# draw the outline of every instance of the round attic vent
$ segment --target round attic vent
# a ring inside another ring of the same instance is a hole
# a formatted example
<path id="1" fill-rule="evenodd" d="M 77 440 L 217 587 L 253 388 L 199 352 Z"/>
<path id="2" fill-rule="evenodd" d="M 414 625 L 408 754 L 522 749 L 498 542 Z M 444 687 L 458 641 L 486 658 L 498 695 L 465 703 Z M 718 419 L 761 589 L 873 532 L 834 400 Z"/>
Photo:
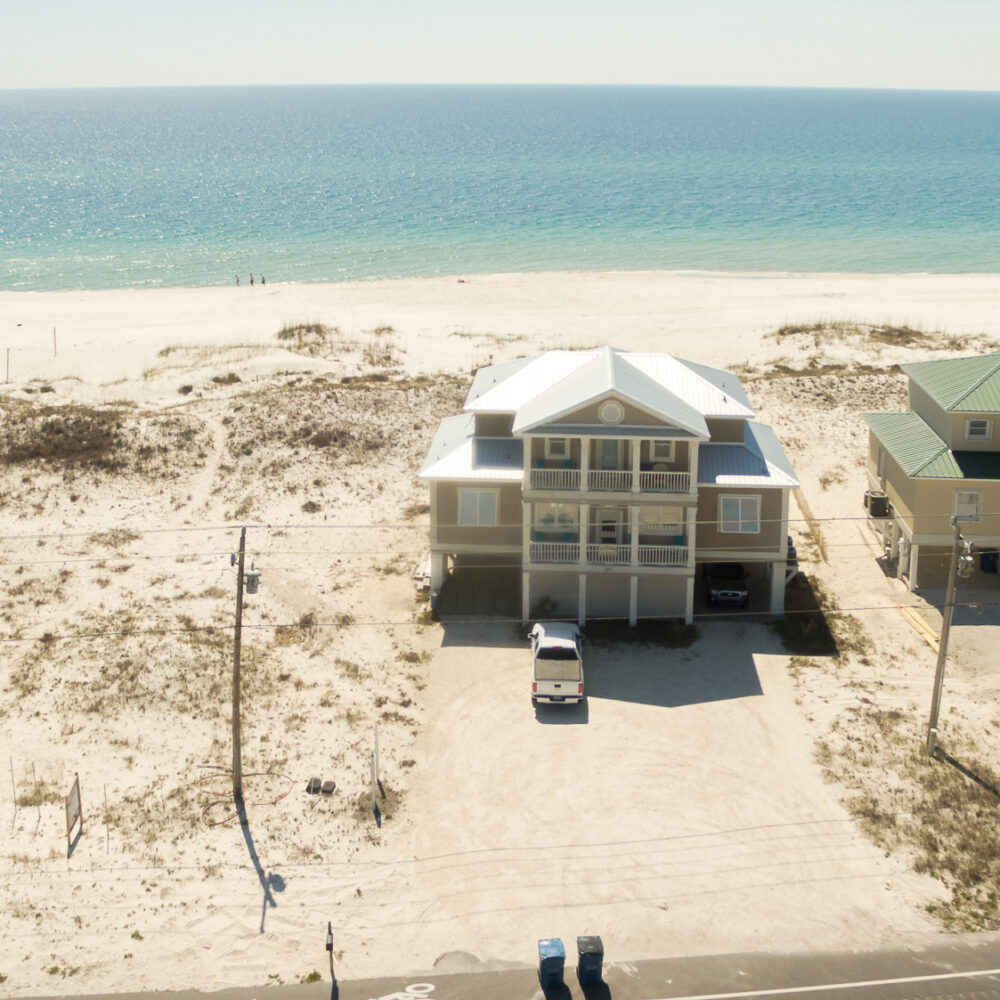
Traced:
<path id="1" fill-rule="evenodd" d="M 599 417 L 602 423 L 614 425 L 621 423 L 625 415 L 625 410 L 621 403 L 613 400 L 610 400 L 603 403 L 599 409 Z"/>

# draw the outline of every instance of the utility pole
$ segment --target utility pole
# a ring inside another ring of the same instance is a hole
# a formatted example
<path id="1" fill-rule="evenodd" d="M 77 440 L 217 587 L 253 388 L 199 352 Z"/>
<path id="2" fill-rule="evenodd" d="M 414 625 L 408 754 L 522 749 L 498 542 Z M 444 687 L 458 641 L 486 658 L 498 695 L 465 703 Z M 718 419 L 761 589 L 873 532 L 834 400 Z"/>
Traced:
<path id="1" fill-rule="evenodd" d="M 240 675 L 241 635 L 243 600 L 246 526 L 241 529 L 238 563 L 236 594 L 236 613 L 234 638 L 233 687 L 232 695 L 233 791 L 235 802 L 243 802 L 240 714 Z"/>
<path id="2" fill-rule="evenodd" d="M 972 562 L 971 551 L 972 545 L 961 538 L 961 519 L 953 516 L 954 536 L 944 608 L 938 655 L 927 735 L 927 754 L 933 757 L 935 753 L 945 668 L 950 630 L 953 618 L 958 576 L 967 577 L 971 574 Z"/>

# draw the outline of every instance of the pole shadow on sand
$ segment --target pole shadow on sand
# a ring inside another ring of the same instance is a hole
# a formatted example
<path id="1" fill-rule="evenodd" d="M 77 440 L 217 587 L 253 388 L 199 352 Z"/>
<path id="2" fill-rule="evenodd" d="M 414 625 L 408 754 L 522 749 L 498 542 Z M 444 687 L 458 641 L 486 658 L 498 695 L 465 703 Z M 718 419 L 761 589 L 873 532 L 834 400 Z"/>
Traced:
<path id="1" fill-rule="evenodd" d="M 259 858 L 250 830 L 244 802 L 240 799 L 236 806 L 241 829 L 252 862 L 263 890 L 263 897 L 260 930 L 261 935 L 265 930 L 265 922 L 267 909 L 269 905 L 274 909 L 277 905 L 273 892 L 283 892 L 285 888 L 285 881 L 278 873 L 265 872 Z"/>

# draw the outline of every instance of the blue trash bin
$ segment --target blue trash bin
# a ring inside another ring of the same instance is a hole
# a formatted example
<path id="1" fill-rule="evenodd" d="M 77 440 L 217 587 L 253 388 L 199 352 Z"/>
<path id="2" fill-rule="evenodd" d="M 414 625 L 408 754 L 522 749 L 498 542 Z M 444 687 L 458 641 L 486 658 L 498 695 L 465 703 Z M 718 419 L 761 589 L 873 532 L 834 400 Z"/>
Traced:
<path id="1" fill-rule="evenodd" d="M 998 572 L 998 552 L 994 549 L 980 552 L 980 567 L 982 572 L 994 574 Z"/>
<path id="2" fill-rule="evenodd" d="M 579 936 L 577 940 L 578 958 L 577 977 L 581 986 L 596 985 L 602 983 L 602 968 L 604 951 L 601 936 Z"/>
<path id="3" fill-rule="evenodd" d="M 544 989 L 563 985 L 565 954 L 565 949 L 562 940 L 558 938 L 550 938 L 538 940 L 539 967 L 538 972 L 540 985 Z"/>

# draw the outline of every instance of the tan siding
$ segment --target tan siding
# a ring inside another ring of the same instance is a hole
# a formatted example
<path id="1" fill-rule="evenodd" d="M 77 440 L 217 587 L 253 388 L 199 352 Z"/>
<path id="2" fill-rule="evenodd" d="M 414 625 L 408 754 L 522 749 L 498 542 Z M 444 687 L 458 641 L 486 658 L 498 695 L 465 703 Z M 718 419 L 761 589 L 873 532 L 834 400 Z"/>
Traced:
<path id="1" fill-rule="evenodd" d="M 909 408 L 918 415 L 944 440 L 951 446 L 952 434 L 952 428 L 951 415 L 935 403 L 932 398 L 910 379 L 908 387 L 908 396 Z"/>
<path id="2" fill-rule="evenodd" d="M 718 418 L 706 420 L 712 443 L 741 443 L 744 441 L 745 421 L 736 419 L 725 419 Z"/>
<path id="3" fill-rule="evenodd" d="M 511 437 L 513 416 L 508 414 L 477 414 L 475 418 L 475 435 L 482 437 Z"/>
<path id="4" fill-rule="evenodd" d="M 545 444 L 546 438 L 531 438 L 531 463 L 533 467 L 544 467 L 546 462 L 551 462 L 555 468 L 561 467 L 563 459 L 545 459 L 546 449 Z M 575 468 L 580 468 L 581 450 L 581 439 L 572 437 L 568 439 L 569 449 L 569 459 Z M 555 438 L 560 435 L 551 435 Z"/>
<path id="5" fill-rule="evenodd" d="M 521 524 L 522 518 L 520 484 L 499 486 L 498 525 L 494 527 L 458 526 L 458 488 L 495 488 L 485 484 L 440 484 L 438 486 L 435 515 L 438 543 L 491 546 L 509 546 L 522 544 Z"/>
<path id="6" fill-rule="evenodd" d="M 700 487 L 696 534 L 698 554 L 707 549 L 751 549 L 756 551 L 781 549 L 785 527 L 781 522 L 782 508 L 782 491 L 778 489 Z M 760 496 L 760 532 L 756 534 L 738 534 L 718 531 L 719 497 L 723 495 Z"/>
<path id="7" fill-rule="evenodd" d="M 689 471 L 689 456 L 690 446 L 687 440 L 675 440 L 674 445 L 674 461 L 665 463 L 670 471 Z M 651 458 L 651 441 L 643 441 L 641 445 L 640 462 L 642 468 L 647 469 L 654 464 L 658 464 L 663 460 Z"/>
<path id="8" fill-rule="evenodd" d="M 1000 451 L 1000 441 L 998 437 L 1000 433 L 1000 414 L 992 413 L 952 413 L 952 443 L 951 447 L 955 450 L 994 452 Z M 990 440 L 966 440 L 966 424 L 969 419 L 984 419 L 992 422 L 992 436 Z"/>
<path id="9" fill-rule="evenodd" d="M 591 424 L 605 427 L 599 416 L 599 408 L 607 399 L 603 399 L 598 402 L 574 411 L 559 418 L 557 423 L 562 425 Z M 645 411 L 623 400 L 619 400 L 625 408 L 625 416 L 621 424 L 627 425 L 646 426 L 671 426 L 661 419 L 653 416 Z"/>

